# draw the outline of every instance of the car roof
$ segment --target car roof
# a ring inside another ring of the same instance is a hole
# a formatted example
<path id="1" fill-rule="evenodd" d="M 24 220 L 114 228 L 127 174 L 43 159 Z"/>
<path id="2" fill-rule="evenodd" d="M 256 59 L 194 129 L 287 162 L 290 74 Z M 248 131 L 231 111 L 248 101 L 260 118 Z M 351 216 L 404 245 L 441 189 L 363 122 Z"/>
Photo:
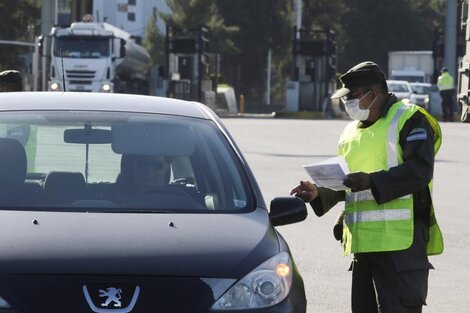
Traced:
<path id="1" fill-rule="evenodd" d="M 123 94 L 90 93 L 74 92 L 5 92 L 0 94 L 0 111 L 53 110 L 66 110 L 106 111 L 121 112 L 146 113 L 154 113 L 184 116 L 207 119 L 214 119 L 214 113 L 204 105 L 200 103 L 161 97 Z"/>
<path id="2" fill-rule="evenodd" d="M 415 86 L 419 86 L 430 87 L 433 85 L 429 83 L 414 82 L 410 82 L 410 85 Z"/>
<path id="3" fill-rule="evenodd" d="M 400 84 L 411 84 L 407 81 L 403 80 L 388 80 L 385 82 L 389 83 Z"/>

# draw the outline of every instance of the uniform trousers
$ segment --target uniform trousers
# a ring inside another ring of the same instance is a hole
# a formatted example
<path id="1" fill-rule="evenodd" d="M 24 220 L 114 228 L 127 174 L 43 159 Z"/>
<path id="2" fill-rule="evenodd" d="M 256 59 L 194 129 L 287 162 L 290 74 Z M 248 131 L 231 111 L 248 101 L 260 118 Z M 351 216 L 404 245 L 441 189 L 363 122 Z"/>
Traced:
<path id="1" fill-rule="evenodd" d="M 356 253 L 350 269 L 352 273 L 352 313 L 422 313 L 422 307 L 426 302 L 429 269 L 433 268 L 429 262 L 426 252 L 426 246 L 429 239 L 429 228 L 424 222 L 415 221 L 413 244 L 408 249 L 399 251 L 363 253 Z"/>
<path id="2" fill-rule="evenodd" d="M 441 104 L 443 115 L 443 120 L 446 121 L 453 121 L 454 119 L 454 98 L 455 90 L 453 89 L 449 89 L 451 90 L 446 90 L 440 91 L 440 95 L 442 100 Z"/>

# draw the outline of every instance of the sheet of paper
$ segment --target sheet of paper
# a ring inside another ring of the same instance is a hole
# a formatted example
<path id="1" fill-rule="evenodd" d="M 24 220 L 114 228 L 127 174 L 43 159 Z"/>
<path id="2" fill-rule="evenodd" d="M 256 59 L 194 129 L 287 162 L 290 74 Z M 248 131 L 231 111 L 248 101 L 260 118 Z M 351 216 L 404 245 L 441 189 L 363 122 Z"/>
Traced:
<path id="1" fill-rule="evenodd" d="M 345 190 L 349 188 L 345 186 L 344 187 L 343 182 L 347 174 L 349 174 L 349 170 L 345 160 L 341 155 L 337 157 L 331 158 L 323 161 L 319 163 L 308 165 L 303 165 L 303 166 L 314 182 L 320 187 L 325 187 L 334 190 Z"/>

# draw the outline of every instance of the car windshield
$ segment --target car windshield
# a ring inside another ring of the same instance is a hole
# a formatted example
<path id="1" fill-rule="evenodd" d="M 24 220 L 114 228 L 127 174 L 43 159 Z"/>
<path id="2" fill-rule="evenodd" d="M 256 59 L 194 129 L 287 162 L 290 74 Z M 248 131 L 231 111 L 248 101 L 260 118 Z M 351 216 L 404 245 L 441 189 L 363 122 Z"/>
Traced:
<path id="1" fill-rule="evenodd" d="M 392 92 L 409 92 L 408 86 L 405 84 L 393 83 L 389 83 L 388 86 L 389 91 Z"/>
<path id="2" fill-rule="evenodd" d="M 101 58 L 109 56 L 109 48 L 110 42 L 108 37 L 97 37 L 99 36 L 91 37 L 75 36 L 73 37 L 64 36 L 56 38 L 54 46 L 54 56 L 61 56 L 61 52 L 63 57 L 76 58 Z"/>
<path id="3" fill-rule="evenodd" d="M 403 80 L 411 82 L 424 82 L 424 77 L 422 76 L 418 76 L 400 75 L 394 75 L 394 77 L 393 78 L 397 80 Z"/>
<path id="4" fill-rule="evenodd" d="M 414 92 L 416 92 L 418 94 L 428 94 L 432 91 L 431 86 L 419 85 L 411 85 L 412 88 Z"/>
<path id="5" fill-rule="evenodd" d="M 141 212 L 194 212 L 245 211 L 252 206 L 250 188 L 240 162 L 225 138 L 213 122 L 201 119 L 152 114 L 93 112 L 36 111 L 16 113 L 0 113 L 0 184 L 1 190 L 0 207 L 13 209 L 66 210 Z"/>

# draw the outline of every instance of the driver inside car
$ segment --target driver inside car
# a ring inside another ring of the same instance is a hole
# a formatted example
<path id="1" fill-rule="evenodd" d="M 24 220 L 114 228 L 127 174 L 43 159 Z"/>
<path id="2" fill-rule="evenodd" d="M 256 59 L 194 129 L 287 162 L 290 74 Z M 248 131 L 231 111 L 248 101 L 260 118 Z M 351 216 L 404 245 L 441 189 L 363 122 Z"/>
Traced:
<path id="1" fill-rule="evenodd" d="M 122 198 L 123 203 L 128 198 L 139 195 L 160 187 L 166 186 L 169 184 L 171 173 L 171 159 L 165 156 L 149 155 L 137 155 L 123 154 L 121 160 L 121 171 L 116 181 L 117 189 L 117 197 Z"/>
<path id="2" fill-rule="evenodd" d="M 160 156 L 156 156 L 136 155 L 132 157 L 131 161 L 133 169 L 132 182 L 132 186 L 140 192 L 148 190 L 160 186 L 169 184 L 170 175 L 171 171 L 169 159 L 166 157 Z"/>
<path id="3" fill-rule="evenodd" d="M 188 209 L 208 209 L 204 203 L 204 199 L 194 186 L 178 183 L 172 180 L 172 163 L 174 159 L 172 157 L 156 155 L 123 155 L 121 161 L 121 172 L 116 182 L 117 187 L 117 192 L 116 201 L 126 207 L 159 210 Z"/>

